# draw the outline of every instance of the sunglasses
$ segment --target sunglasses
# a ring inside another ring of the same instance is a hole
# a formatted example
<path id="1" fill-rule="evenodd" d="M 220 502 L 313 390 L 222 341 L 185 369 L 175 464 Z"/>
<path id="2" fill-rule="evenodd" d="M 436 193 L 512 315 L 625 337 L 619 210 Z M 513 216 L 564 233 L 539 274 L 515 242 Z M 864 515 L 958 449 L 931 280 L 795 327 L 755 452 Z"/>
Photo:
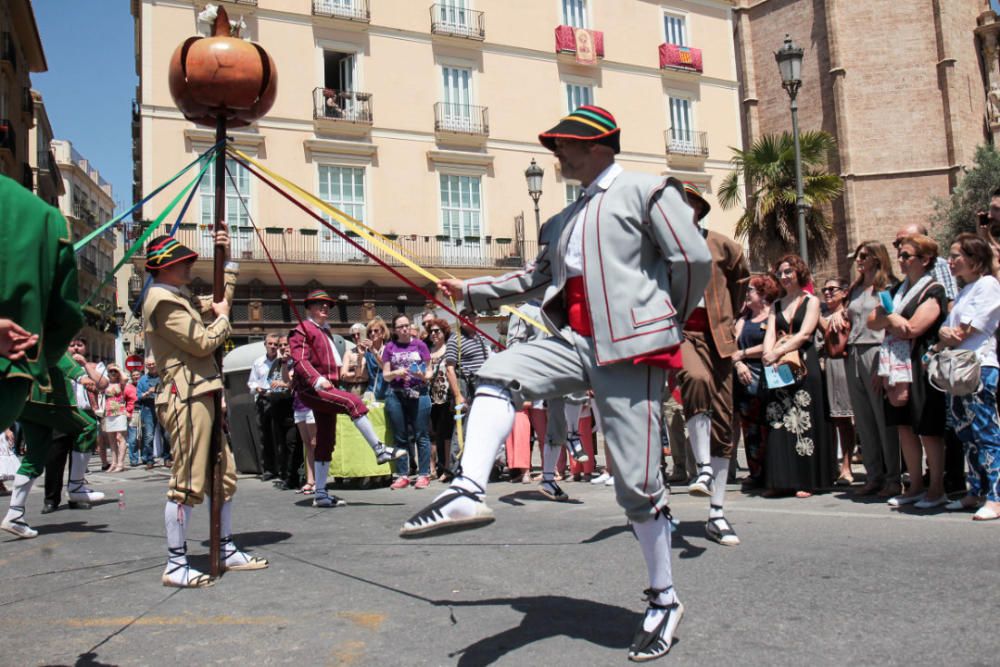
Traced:
<path id="1" fill-rule="evenodd" d="M 862 252 L 858 252 L 856 256 L 856 260 L 860 261 L 864 261 L 868 259 L 868 258 L 872 256 L 867 252 L 865 251 L 860 251 Z"/>
<path id="2" fill-rule="evenodd" d="M 822 293 L 825 294 L 832 294 L 843 290 L 839 287 L 827 287 L 822 289 Z"/>
<path id="3" fill-rule="evenodd" d="M 434 328 L 429 329 L 429 333 L 433 334 L 436 333 L 442 333 L 442 329 L 436 327 Z"/>
<path id="4" fill-rule="evenodd" d="M 905 261 L 915 257 L 921 257 L 921 255 L 912 254 L 906 251 L 902 251 L 897 253 L 898 259 Z"/>

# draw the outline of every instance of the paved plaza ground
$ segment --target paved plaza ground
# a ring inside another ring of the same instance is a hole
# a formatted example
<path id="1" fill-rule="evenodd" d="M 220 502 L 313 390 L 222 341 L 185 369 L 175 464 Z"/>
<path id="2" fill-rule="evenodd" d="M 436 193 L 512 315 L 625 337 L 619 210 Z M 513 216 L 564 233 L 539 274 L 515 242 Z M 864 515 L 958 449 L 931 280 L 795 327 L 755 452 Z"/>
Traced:
<path id="1" fill-rule="evenodd" d="M 194 591 L 163 588 L 159 582 L 164 561 L 163 504 L 167 473 L 160 468 L 114 476 L 92 471 L 88 478 L 112 500 L 88 511 L 61 510 L 42 517 L 40 487 L 30 494 L 28 519 L 41 535 L 31 541 L 0 535 L 0 665 L 188 665 L 243 664 L 376 665 L 625 665 L 627 646 L 644 604 L 645 566 L 609 488 L 580 483 L 563 484 L 574 502 L 558 504 L 542 500 L 531 485 L 497 483 L 488 489 L 498 522 L 480 530 L 409 542 L 396 537 L 401 523 L 443 487 L 337 491 L 351 504 L 340 509 L 313 509 L 308 499 L 251 478 L 241 479 L 233 521 L 239 543 L 272 562 L 267 571 L 227 574 L 212 588 Z M 997 665 L 1000 644 L 995 626 L 1000 602 L 1000 522 L 975 525 L 967 514 L 893 512 L 882 503 L 847 500 L 840 491 L 807 499 L 769 500 L 740 494 L 733 485 L 727 512 L 745 544 L 734 549 L 718 546 L 703 536 L 708 501 L 675 488 L 671 506 L 681 523 L 673 544 L 675 579 L 687 611 L 672 652 L 656 665 Z M 207 510 L 197 510 L 188 539 L 194 563 L 207 569 Z M 126 508 L 118 508 L 117 490 L 125 490 Z"/>

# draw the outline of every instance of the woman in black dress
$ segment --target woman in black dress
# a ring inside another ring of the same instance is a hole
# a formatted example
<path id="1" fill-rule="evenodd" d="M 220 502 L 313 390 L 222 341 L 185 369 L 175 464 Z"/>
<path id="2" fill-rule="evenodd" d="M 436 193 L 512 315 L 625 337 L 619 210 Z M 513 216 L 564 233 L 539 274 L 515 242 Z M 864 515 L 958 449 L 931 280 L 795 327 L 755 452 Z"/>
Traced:
<path id="1" fill-rule="evenodd" d="M 904 461 L 910 474 L 910 485 L 907 491 L 888 499 L 889 507 L 898 507 L 912 504 L 919 509 L 931 509 L 948 503 L 943 481 L 944 469 L 945 395 L 930 386 L 922 360 L 923 355 L 937 342 L 938 331 L 948 314 L 946 291 L 931 275 L 938 253 L 938 244 L 923 234 L 902 238 L 898 248 L 898 258 L 905 280 L 890 291 L 893 297 L 894 312 L 888 315 L 882 306 L 877 307 L 868 318 L 868 326 L 874 330 L 886 330 L 886 338 L 880 353 L 886 363 L 881 365 L 887 373 L 902 373 L 910 377 L 905 404 L 894 406 L 887 399 L 885 407 L 887 425 L 897 427 Z M 908 353 L 894 365 L 890 356 L 890 347 L 897 348 L 901 344 Z M 930 485 L 925 491 L 922 474 L 922 459 L 926 451 Z"/>
<path id="2" fill-rule="evenodd" d="M 764 477 L 767 496 L 777 496 L 794 491 L 797 498 L 810 497 L 814 491 L 828 488 L 833 480 L 836 467 L 829 422 L 825 418 L 824 385 L 813 337 L 818 324 L 820 312 L 819 299 L 802 289 L 811 281 L 810 271 L 798 255 L 787 255 L 778 262 L 776 271 L 784 296 L 773 306 L 765 338 L 763 362 L 765 366 L 779 367 L 783 356 L 798 350 L 805 373 L 789 386 L 768 389 L 765 415 L 769 428 L 766 449 Z"/>

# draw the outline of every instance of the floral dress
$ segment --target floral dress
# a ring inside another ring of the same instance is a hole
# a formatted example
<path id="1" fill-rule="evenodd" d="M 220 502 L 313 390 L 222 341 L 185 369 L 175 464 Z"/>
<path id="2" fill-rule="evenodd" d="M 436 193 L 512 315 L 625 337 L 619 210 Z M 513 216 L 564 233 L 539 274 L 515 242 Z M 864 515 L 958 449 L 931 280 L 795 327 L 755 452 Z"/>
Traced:
<path id="1" fill-rule="evenodd" d="M 810 491 L 828 488 L 832 484 L 836 469 L 834 441 L 832 437 L 831 426 L 824 413 L 824 384 L 814 343 L 811 338 L 800 349 L 807 374 L 794 384 L 767 392 L 765 415 L 769 427 L 765 452 L 764 481 L 768 489 Z M 804 299 L 797 308 L 790 324 L 785 318 L 780 306 L 776 304 L 776 335 L 792 333 L 801 329 L 806 314 L 808 299 Z"/>

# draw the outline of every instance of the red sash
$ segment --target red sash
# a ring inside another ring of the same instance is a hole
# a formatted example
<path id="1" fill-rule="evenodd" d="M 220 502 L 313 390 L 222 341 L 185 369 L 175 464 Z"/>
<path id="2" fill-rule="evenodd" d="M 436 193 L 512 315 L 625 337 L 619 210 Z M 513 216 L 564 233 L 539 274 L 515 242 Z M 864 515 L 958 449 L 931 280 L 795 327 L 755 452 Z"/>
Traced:
<path id="1" fill-rule="evenodd" d="M 572 330 L 582 336 L 589 337 L 593 336 L 593 330 L 583 278 L 579 277 L 567 278 L 565 289 L 565 296 L 568 322 Z"/>

